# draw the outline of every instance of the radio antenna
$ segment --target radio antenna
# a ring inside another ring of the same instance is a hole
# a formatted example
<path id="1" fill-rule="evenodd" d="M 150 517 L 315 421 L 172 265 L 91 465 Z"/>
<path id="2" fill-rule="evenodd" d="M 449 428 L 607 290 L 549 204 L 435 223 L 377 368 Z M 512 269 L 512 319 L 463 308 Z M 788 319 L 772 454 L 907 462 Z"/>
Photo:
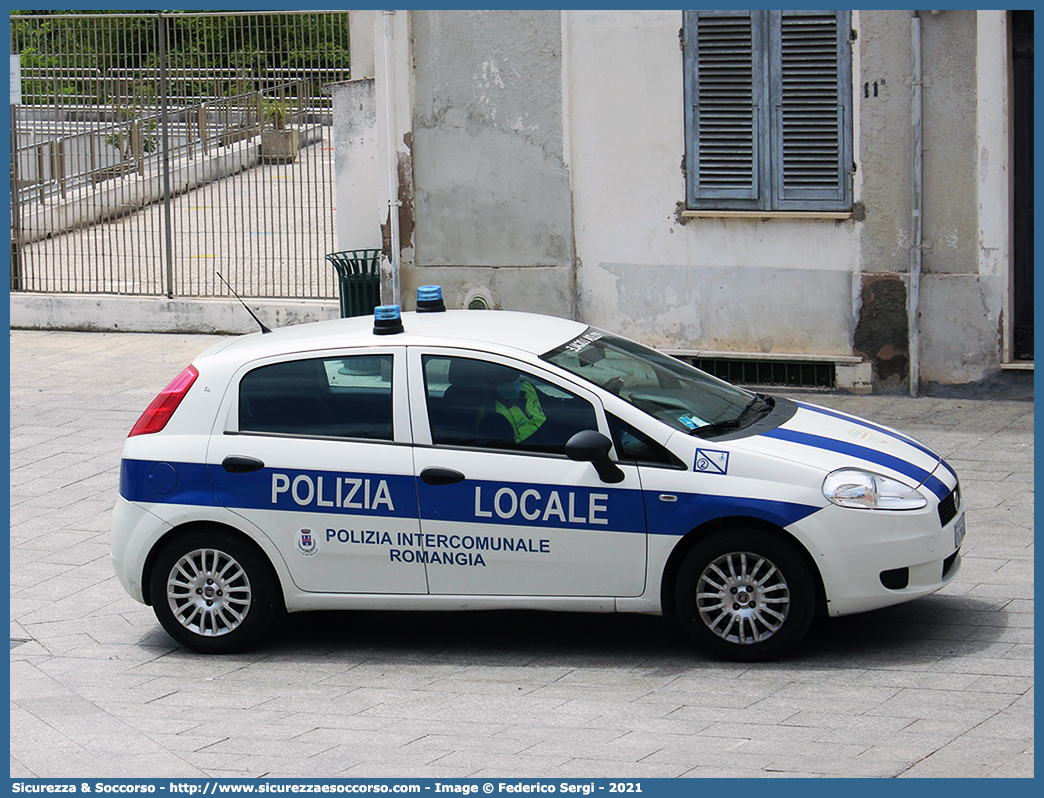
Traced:
<path id="1" fill-rule="evenodd" d="M 220 273 L 221 272 L 215 272 L 222 281 L 231 292 L 235 298 L 239 301 L 259 326 L 262 333 L 270 333 L 273 331 L 267 327 L 239 296 L 236 292 Z"/>

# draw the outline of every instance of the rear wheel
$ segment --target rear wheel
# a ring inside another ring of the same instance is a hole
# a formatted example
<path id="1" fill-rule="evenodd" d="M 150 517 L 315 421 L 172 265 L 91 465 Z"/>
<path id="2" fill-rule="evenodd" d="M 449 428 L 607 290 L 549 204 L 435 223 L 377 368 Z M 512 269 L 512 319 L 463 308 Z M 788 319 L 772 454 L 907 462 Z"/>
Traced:
<path id="1" fill-rule="evenodd" d="M 151 596 L 155 614 L 167 633 L 184 646 L 203 653 L 229 653 L 241 650 L 255 643 L 269 628 L 282 607 L 277 581 L 265 559 L 250 545 L 221 529 L 199 529 L 174 538 L 157 555 L 151 578 Z"/>
<path id="2" fill-rule="evenodd" d="M 738 661 L 762 661 L 782 656 L 803 638 L 814 616 L 816 591 L 813 573 L 793 544 L 778 535 L 756 529 L 736 529 L 716 533 L 699 542 L 683 561 L 676 584 L 676 606 L 682 625 L 699 645 L 717 656 Z"/>

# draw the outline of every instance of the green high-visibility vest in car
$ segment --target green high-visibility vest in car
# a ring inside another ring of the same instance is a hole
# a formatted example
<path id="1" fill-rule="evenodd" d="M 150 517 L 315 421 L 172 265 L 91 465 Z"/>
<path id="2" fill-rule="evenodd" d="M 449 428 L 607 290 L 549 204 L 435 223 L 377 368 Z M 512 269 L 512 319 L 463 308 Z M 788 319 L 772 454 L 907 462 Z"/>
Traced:
<path id="1" fill-rule="evenodd" d="M 523 381 L 521 385 L 521 391 L 519 396 L 524 397 L 524 407 L 517 404 L 513 405 L 506 405 L 498 398 L 494 405 L 494 411 L 505 418 L 511 426 L 516 444 L 524 441 L 535 433 L 547 419 L 542 409 L 537 392 L 531 383 Z M 480 414 L 479 421 L 486 415 L 484 409 Z"/>

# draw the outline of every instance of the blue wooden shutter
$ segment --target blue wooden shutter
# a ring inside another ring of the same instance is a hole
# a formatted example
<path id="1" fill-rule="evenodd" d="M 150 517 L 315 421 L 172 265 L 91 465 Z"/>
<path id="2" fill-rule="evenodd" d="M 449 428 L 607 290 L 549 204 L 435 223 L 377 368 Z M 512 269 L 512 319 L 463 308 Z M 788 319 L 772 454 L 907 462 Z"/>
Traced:
<path id="1" fill-rule="evenodd" d="M 851 205 L 852 115 L 850 11 L 685 11 L 684 39 L 687 204 L 689 208 L 749 210 L 847 210 Z"/>
<path id="2" fill-rule="evenodd" d="M 849 205 L 849 170 L 852 160 L 850 147 L 851 127 L 850 47 L 848 41 L 848 12 L 818 11 L 769 12 L 772 55 L 771 84 L 773 114 L 773 195 L 775 207 L 784 210 L 842 209 Z"/>
<path id="3" fill-rule="evenodd" d="M 688 106 L 686 156 L 689 207 L 736 207 L 739 200 L 744 207 L 758 207 L 766 186 L 765 157 L 768 143 L 767 98 L 764 88 L 764 30 L 757 17 L 761 12 L 723 12 L 685 11 L 685 77 Z"/>

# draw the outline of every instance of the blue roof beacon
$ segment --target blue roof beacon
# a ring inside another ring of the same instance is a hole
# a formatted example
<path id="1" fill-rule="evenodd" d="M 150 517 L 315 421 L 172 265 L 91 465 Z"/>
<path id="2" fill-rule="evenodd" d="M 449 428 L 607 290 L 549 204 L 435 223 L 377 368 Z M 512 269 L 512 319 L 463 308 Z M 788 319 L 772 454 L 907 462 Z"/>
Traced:
<path id="1" fill-rule="evenodd" d="M 374 321 L 373 334 L 378 335 L 385 335 L 396 334 L 404 332 L 399 305 L 383 305 L 375 307 L 374 312 Z"/>
<path id="2" fill-rule="evenodd" d="M 443 299 L 441 286 L 435 285 L 427 285 L 418 287 L 416 312 L 421 313 L 444 312 L 446 309 Z"/>

